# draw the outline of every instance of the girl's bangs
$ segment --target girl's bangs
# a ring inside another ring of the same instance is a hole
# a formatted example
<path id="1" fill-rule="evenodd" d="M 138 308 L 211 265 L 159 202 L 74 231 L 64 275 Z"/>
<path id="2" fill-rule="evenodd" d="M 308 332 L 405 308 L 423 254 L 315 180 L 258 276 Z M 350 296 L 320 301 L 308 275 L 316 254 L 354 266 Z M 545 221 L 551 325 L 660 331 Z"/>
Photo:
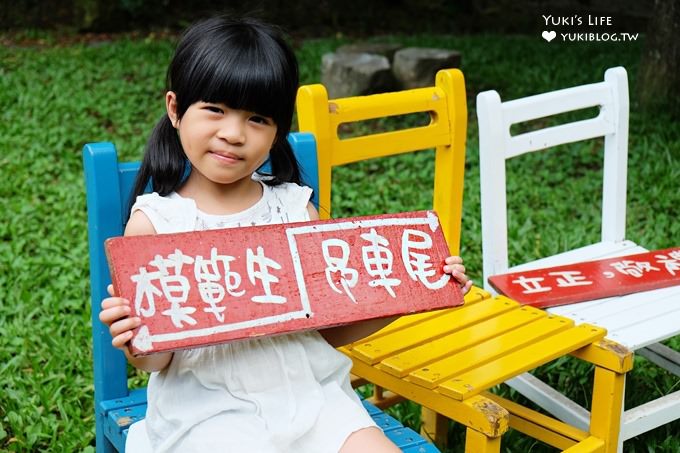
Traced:
<path id="1" fill-rule="evenodd" d="M 294 102 L 295 93 L 291 93 L 291 88 L 286 81 L 287 77 L 283 73 L 282 68 L 274 62 L 267 61 L 266 55 L 252 55 L 256 52 L 250 52 L 250 55 L 234 55 L 230 58 L 217 62 L 211 70 L 204 72 L 204 80 L 195 87 L 201 91 L 200 100 L 213 103 L 223 103 L 231 108 L 250 111 L 271 118 L 278 124 L 287 120 L 287 112 L 292 110 Z"/>

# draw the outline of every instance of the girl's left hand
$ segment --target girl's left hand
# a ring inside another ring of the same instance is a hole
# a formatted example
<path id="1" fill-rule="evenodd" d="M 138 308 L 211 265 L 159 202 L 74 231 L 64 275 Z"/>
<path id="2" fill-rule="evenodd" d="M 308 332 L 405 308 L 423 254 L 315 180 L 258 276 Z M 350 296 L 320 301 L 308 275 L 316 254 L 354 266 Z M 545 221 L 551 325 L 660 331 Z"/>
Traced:
<path id="1" fill-rule="evenodd" d="M 463 294 L 464 295 L 468 293 L 473 283 L 467 276 L 465 273 L 465 269 L 462 258 L 455 256 L 451 256 L 445 259 L 445 264 L 443 268 L 444 272 L 449 274 L 458 282 L 460 287 Z"/>

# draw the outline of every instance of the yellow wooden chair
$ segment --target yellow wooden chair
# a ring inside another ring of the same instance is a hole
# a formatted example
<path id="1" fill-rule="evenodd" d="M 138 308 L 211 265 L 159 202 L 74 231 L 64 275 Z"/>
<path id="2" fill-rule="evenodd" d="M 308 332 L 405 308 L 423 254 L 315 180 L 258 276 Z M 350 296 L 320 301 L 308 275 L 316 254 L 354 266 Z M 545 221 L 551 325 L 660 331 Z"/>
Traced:
<path id="1" fill-rule="evenodd" d="M 590 325 L 575 325 L 572 320 L 519 304 L 503 296 L 493 297 L 483 289 L 472 288 L 463 307 L 403 317 L 371 336 L 340 349 L 353 360 L 353 374 L 376 385 L 373 402 L 382 407 L 405 397 L 423 406 L 422 432 L 441 445 L 445 442 L 448 418 L 467 426 L 466 452 L 499 452 L 501 435 L 512 427 L 546 443 L 573 452 L 615 451 L 619 431 L 624 375 L 632 366 L 632 353 L 604 338 L 606 330 Z M 464 79 L 460 70 L 439 71 L 434 86 L 392 93 L 329 100 L 325 88 L 319 84 L 300 87 L 298 95 L 298 119 L 300 131 L 313 133 L 317 141 L 320 189 L 320 211 L 323 219 L 331 216 L 331 180 L 333 167 L 373 158 L 435 148 L 433 207 L 438 213 L 452 254 L 459 253 L 467 116 Z M 571 354 L 595 364 L 591 424 L 586 432 L 487 392 L 492 386 L 567 354 Z M 431 119 L 429 125 L 342 139 L 337 134 L 341 124 L 427 111 Z"/>

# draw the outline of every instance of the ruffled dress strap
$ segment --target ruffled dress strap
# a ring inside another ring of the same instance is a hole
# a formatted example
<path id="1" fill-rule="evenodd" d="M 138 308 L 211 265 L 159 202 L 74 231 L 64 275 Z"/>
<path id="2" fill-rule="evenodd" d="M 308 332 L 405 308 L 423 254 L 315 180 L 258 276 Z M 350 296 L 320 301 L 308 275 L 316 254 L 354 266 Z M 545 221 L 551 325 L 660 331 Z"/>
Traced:
<path id="1" fill-rule="evenodd" d="M 264 189 L 272 194 L 267 201 L 269 205 L 269 209 L 273 216 L 273 223 L 285 223 L 306 221 L 310 220 L 309 214 L 307 208 L 311 198 L 313 190 L 306 186 L 302 186 L 292 183 L 285 183 L 271 187 Z"/>
<path id="2" fill-rule="evenodd" d="M 165 197 L 160 196 L 157 192 L 149 193 L 137 197 L 136 201 L 132 208 L 131 212 L 142 211 L 149 219 L 158 234 L 170 233 L 187 232 L 195 230 L 196 226 L 197 208 L 193 200 L 180 197 L 174 192 Z"/>

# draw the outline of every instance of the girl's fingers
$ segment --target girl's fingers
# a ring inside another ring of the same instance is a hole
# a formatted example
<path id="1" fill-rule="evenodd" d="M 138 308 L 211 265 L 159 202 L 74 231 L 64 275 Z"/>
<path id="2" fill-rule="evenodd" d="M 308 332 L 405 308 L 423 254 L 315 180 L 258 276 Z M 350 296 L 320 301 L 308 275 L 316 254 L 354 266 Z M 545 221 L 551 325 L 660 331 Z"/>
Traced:
<path id="1" fill-rule="evenodd" d="M 128 332 L 132 333 L 131 331 L 137 327 L 141 324 L 141 320 L 136 317 L 132 318 L 125 318 L 112 323 L 109 329 L 111 336 L 115 338 L 124 335 Z"/>
<path id="2" fill-rule="evenodd" d="M 460 285 L 464 285 L 469 279 L 465 273 L 458 271 L 454 270 L 451 274 L 458 282 Z"/>
<path id="3" fill-rule="evenodd" d="M 108 284 L 107 291 L 112 297 L 107 298 L 102 301 L 99 316 L 100 321 L 110 327 L 109 331 L 112 337 L 112 346 L 119 349 L 124 349 L 126 345 L 132 338 L 134 329 L 141 325 L 141 320 L 137 317 L 130 317 L 132 310 L 129 300 L 118 297 L 113 297 L 113 286 Z"/>
<path id="4" fill-rule="evenodd" d="M 120 304 L 118 305 L 113 305 L 110 307 L 105 308 L 99 313 L 99 317 L 100 321 L 108 325 L 111 324 L 117 320 L 128 317 L 131 313 L 131 309 L 129 305 L 125 304 Z"/>
<path id="5" fill-rule="evenodd" d="M 124 349 L 125 345 L 132 339 L 133 333 L 132 331 L 127 331 L 115 337 L 114 337 L 112 341 L 112 345 L 116 348 L 120 349 Z"/>
<path id="6" fill-rule="evenodd" d="M 473 284 L 473 282 L 472 280 L 468 280 L 464 285 L 461 285 L 461 290 L 463 295 L 467 294 L 470 290 Z"/>
<path id="7" fill-rule="evenodd" d="M 444 272 L 450 273 L 452 274 L 457 273 L 455 272 L 464 274 L 466 270 L 464 265 L 460 264 L 452 264 L 450 265 L 448 264 L 443 267 Z"/>
<path id="8" fill-rule="evenodd" d="M 467 293 L 471 287 L 473 283 L 465 273 L 455 270 L 454 270 L 449 274 L 456 280 L 463 291 L 463 294 Z"/>
<path id="9" fill-rule="evenodd" d="M 450 256 L 445 259 L 445 263 L 450 265 L 457 264 L 462 264 L 463 262 L 462 258 L 461 258 L 458 256 Z"/>
<path id="10" fill-rule="evenodd" d="M 130 304 L 128 300 L 123 298 L 115 297 L 110 297 L 103 300 L 101 304 L 101 309 L 103 310 L 111 308 L 117 306 L 121 305 L 125 305 L 129 306 Z"/>

